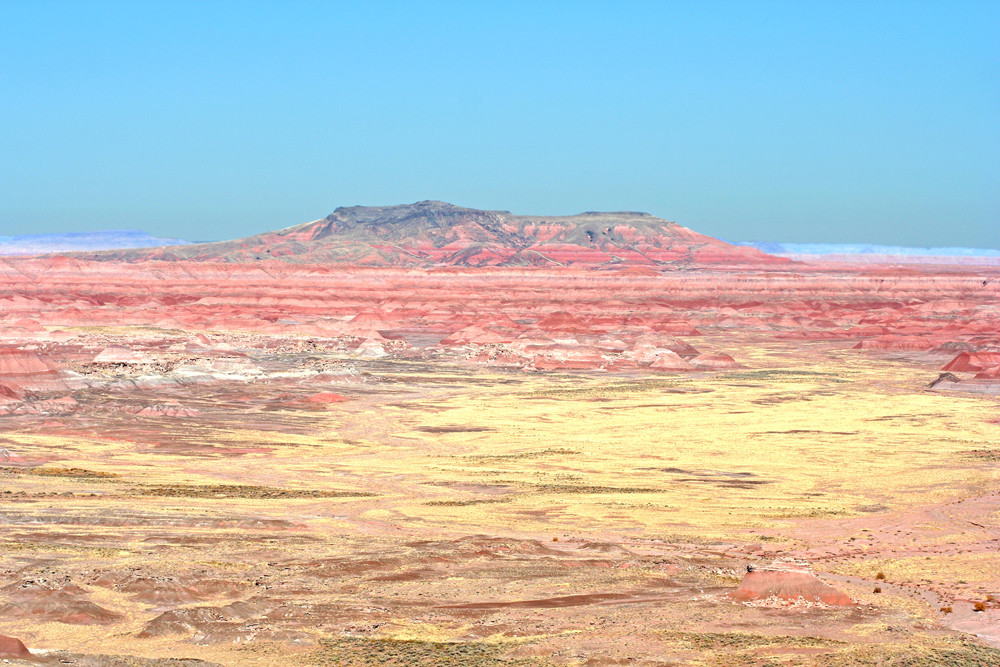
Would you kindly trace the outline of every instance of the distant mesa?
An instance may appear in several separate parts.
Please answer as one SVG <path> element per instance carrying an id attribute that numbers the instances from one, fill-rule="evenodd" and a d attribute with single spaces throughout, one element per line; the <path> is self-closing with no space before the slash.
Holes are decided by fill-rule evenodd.
<path id="1" fill-rule="evenodd" d="M 522 216 L 503 211 L 476 210 L 434 200 L 399 206 L 359 206 L 338 208 L 324 219 L 238 240 L 139 250 L 119 250 L 88 253 L 77 256 L 97 260 L 198 260 L 242 263 L 272 260 L 311 264 L 329 264 L 378 267 L 535 267 L 586 266 L 605 268 L 646 267 L 649 275 L 656 275 L 656 268 L 713 265 L 767 267 L 788 265 L 791 260 L 773 257 L 754 248 L 735 246 L 641 212 L 582 213 L 574 216 Z"/>
<path id="2" fill-rule="evenodd" d="M 168 246 L 189 245 L 188 241 L 171 238 L 159 238 L 137 230 L 120 230 L 116 231 L 79 232 L 68 233 L 9 236 L 0 236 L 0 256 L 46 254 L 68 252 L 145 248 Z"/>

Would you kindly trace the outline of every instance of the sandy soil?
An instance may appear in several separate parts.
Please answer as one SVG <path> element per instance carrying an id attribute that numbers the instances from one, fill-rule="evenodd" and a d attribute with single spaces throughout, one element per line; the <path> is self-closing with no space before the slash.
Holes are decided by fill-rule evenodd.
<path id="1" fill-rule="evenodd" d="M 75 406 L 4 416 L 3 445 L 10 455 L 0 471 L 0 633 L 21 639 L 41 658 L 77 664 L 127 664 L 112 656 L 189 659 L 229 665 L 316 664 L 898 664 L 996 664 L 998 655 L 973 637 L 998 644 L 999 603 L 975 613 L 972 605 L 999 591 L 996 398 L 929 392 L 924 381 L 940 360 L 873 356 L 830 342 L 795 343 L 736 335 L 699 337 L 701 349 L 740 348 L 745 369 L 652 377 L 629 374 L 501 371 L 404 359 L 362 360 L 345 353 L 312 354 L 332 370 L 325 375 L 136 386 L 112 381 L 73 392 Z M 844 607 L 805 600 L 730 600 L 748 566 L 765 568 L 777 559 L 802 563 L 857 603 Z"/>

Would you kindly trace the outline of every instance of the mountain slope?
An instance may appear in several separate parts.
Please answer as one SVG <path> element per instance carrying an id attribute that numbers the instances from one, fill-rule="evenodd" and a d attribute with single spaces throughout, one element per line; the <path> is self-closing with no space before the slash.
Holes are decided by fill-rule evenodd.
<path id="1" fill-rule="evenodd" d="M 476 210 L 434 201 L 426 201 L 408 205 L 377 207 L 342 207 L 320 220 L 233 241 L 144 250 L 104 252 L 82 255 L 91 259 L 117 259 L 131 261 L 146 259 L 245 262 L 273 259 L 304 263 L 370 266 L 501 266 L 618 265 L 779 264 L 789 262 L 752 248 L 734 246 L 642 212 L 587 213 L 571 216 L 517 216 L 508 212 Z"/>

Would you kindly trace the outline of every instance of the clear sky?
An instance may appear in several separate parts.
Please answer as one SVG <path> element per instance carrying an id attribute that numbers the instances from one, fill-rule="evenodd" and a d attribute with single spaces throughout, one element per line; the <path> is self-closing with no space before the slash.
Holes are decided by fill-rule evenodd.
<path id="1" fill-rule="evenodd" d="M 342 205 L 407 203 L 427 199 L 534 214 L 568 214 L 590 210 L 642 210 L 726 239 L 1000 247 L 1000 2 L 849 2 L 485 2 L 113 2 L 0 0 L 0 235 L 130 228 L 196 240 L 231 238 L 313 220 Z"/>

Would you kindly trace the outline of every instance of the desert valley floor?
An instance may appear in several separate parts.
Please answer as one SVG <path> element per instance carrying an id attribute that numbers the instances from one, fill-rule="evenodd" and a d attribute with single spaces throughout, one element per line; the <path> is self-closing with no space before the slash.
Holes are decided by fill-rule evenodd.
<path id="1" fill-rule="evenodd" d="M 996 267 L 807 265 L 561 267 L 338 267 L 307 263 L 65 258 L 0 258 L 0 660 L 77 665 L 1000 665 L 1000 330 L 1000 271 Z"/>

